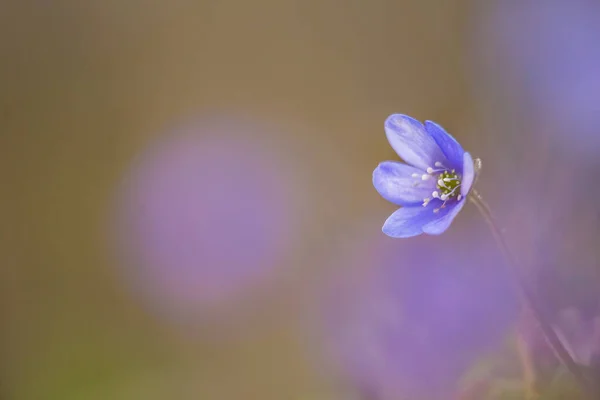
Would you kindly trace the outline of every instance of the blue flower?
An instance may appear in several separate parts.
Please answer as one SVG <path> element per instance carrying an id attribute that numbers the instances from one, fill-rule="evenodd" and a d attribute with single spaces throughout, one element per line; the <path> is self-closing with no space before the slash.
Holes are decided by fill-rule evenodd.
<path id="1" fill-rule="evenodd" d="M 388 236 L 399 238 L 416 236 L 422 234 L 438 235 L 444 232 L 463 207 L 474 180 L 475 174 L 474 162 L 470 154 L 464 151 L 460 144 L 438 124 L 427 120 L 424 124 L 406 115 L 392 114 L 385 122 L 385 130 L 389 143 L 396 152 L 406 163 L 387 161 L 380 163 L 373 173 L 373 185 L 383 198 L 402 207 L 396 211 L 385 221 L 382 230 Z"/>

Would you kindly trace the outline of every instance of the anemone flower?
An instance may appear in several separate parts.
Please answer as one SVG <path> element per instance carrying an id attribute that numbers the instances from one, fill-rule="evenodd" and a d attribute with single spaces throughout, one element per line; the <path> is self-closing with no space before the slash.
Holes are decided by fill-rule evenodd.
<path id="1" fill-rule="evenodd" d="M 373 173 L 373 185 L 383 198 L 402 207 L 396 211 L 385 221 L 382 230 L 386 235 L 397 238 L 413 237 L 422 234 L 438 235 L 447 230 L 453 220 L 463 207 L 474 180 L 475 174 L 474 162 L 470 154 L 464 151 L 460 144 L 438 124 L 427 120 L 424 124 L 406 115 L 392 114 L 385 122 L 385 131 L 390 145 L 405 162 L 386 161 L 379 164 Z"/>

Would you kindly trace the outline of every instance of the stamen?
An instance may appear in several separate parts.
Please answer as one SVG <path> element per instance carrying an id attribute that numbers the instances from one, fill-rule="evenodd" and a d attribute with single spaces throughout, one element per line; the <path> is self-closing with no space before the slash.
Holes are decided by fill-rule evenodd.
<path id="1" fill-rule="evenodd" d="M 432 194 L 432 197 L 435 198 L 439 198 L 439 194 L 438 191 L 434 191 Z"/>
<path id="2" fill-rule="evenodd" d="M 441 168 L 435 169 L 431 167 L 428 167 L 426 170 L 427 173 L 430 174 L 441 172 L 446 172 L 447 169 L 446 168 L 442 166 Z M 438 164 L 440 163 L 436 162 L 436 166 L 440 166 Z"/>
<path id="3" fill-rule="evenodd" d="M 412 176 L 413 178 L 417 178 L 421 176 L 421 175 L 417 173 L 413 173 Z"/>
<path id="4" fill-rule="evenodd" d="M 454 169 L 452 173 L 446 168 L 443 172 L 436 176 L 436 184 L 439 191 L 435 197 L 443 201 L 445 203 L 439 208 L 444 208 L 447 201 L 451 200 L 456 198 L 459 193 L 457 193 L 457 188 L 461 187 L 461 179 L 459 175 L 454 172 Z M 441 163 L 437 161 L 436 165 L 441 165 Z"/>
<path id="5" fill-rule="evenodd" d="M 431 199 L 429 198 L 425 198 L 422 205 L 424 207 L 428 205 Z"/>
<path id="6" fill-rule="evenodd" d="M 446 198 L 451 197 L 454 193 L 456 190 L 457 189 L 462 185 L 460 184 L 458 184 L 453 190 L 446 194 L 443 194 L 441 198 L 443 200 L 445 199 L 442 197 L 446 196 Z"/>
<path id="7" fill-rule="evenodd" d="M 427 174 L 423 174 L 421 177 L 422 180 L 426 180 L 432 177 L 432 176 Z"/>
<path id="8" fill-rule="evenodd" d="M 462 195 L 460 193 L 457 198 L 457 201 L 460 201 L 462 199 Z"/>
<path id="9" fill-rule="evenodd" d="M 443 167 L 442 163 L 438 161 L 433 164 L 437 167 Z"/>

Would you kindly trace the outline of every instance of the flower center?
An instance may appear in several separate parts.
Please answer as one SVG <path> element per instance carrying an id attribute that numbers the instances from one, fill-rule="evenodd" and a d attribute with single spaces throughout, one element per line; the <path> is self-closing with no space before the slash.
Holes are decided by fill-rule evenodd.
<path id="1" fill-rule="evenodd" d="M 456 197 L 460 196 L 460 192 L 456 189 L 462 184 L 458 175 L 454 170 L 450 171 L 446 170 L 438 176 L 437 184 L 440 194 L 440 199 L 445 200 Z"/>
<path id="2" fill-rule="evenodd" d="M 441 162 L 436 162 L 435 165 L 436 169 L 431 167 L 427 168 L 427 174 L 422 175 L 422 180 L 426 180 L 433 177 L 437 174 L 436 190 L 432 192 L 431 196 L 424 199 L 422 204 L 424 207 L 428 205 L 431 200 L 436 198 L 444 201 L 440 207 L 433 210 L 435 213 L 439 212 L 441 208 L 445 208 L 447 201 L 453 199 L 460 201 L 462 197 L 460 192 L 461 178 L 454 169 L 450 170 L 444 166 L 443 166 Z"/>

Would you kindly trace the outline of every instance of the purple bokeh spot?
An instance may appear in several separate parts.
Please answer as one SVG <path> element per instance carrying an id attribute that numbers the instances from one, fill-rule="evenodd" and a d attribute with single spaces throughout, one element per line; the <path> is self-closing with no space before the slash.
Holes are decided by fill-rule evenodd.
<path id="1" fill-rule="evenodd" d="M 404 242 L 385 240 L 353 256 L 352 264 L 361 263 L 365 266 L 359 276 L 347 276 L 335 281 L 326 298 L 325 342 L 340 371 L 366 392 L 375 393 L 377 398 L 447 398 L 465 372 L 476 359 L 500 344 L 517 315 L 518 305 L 512 285 L 496 250 L 485 243 L 474 243 L 471 238 L 455 244 L 441 239 L 419 238 Z"/>
<path id="2" fill-rule="evenodd" d="M 222 305 L 240 297 L 272 276 L 293 239 L 294 226 L 293 177 L 286 173 L 286 165 L 277 156 L 276 147 L 259 128 L 240 123 L 214 122 L 198 123 L 160 140 L 143 153 L 126 179 L 123 200 L 120 204 L 120 224 L 126 252 L 133 267 L 130 272 L 134 285 L 169 315 L 194 314 L 204 308 Z"/>
<path id="3" fill-rule="evenodd" d="M 535 128 L 552 137 L 571 152 L 595 157 L 600 147 L 600 50 L 598 43 L 600 35 L 600 2 L 587 0 L 548 0 L 540 1 L 526 0 L 517 2 L 496 1 L 492 6 L 486 7 L 485 13 L 479 16 L 479 24 L 485 34 L 477 35 L 480 45 L 492 50 L 498 63 L 508 67 L 494 71 L 501 74 L 512 73 L 518 86 L 511 89 L 515 99 L 527 110 Z M 494 79 L 490 73 L 486 78 Z"/>

